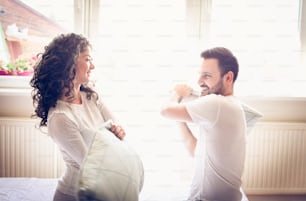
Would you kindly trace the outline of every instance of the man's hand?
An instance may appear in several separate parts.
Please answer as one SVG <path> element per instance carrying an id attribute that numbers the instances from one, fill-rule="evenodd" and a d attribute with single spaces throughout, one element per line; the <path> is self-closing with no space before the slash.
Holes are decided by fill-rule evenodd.
<path id="1" fill-rule="evenodd" d="M 124 138 L 126 134 L 124 130 L 121 126 L 114 124 L 112 124 L 110 129 L 116 136 L 118 138 L 121 140 L 123 140 L 123 138 Z"/>
<path id="2" fill-rule="evenodd" d="M 185 84 L 177 84 L 174 88 L 174 92 L 176 96 L 177 100 L 177 102 L 181 102 L 182 100 L 186 98 L 190 98 L 194 96 L 193 94 L 192 96 L 192 91 L 193 91 L 192 87 L 189 86 Z"/>

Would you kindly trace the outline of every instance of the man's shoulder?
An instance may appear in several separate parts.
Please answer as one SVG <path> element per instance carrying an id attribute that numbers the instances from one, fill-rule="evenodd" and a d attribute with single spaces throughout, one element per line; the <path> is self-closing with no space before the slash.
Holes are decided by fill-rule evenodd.
<path id="1" fill-rule="evenodd" d="M 205 96 L 204 96 L 206 100 L 211 101 L 215 101 L 228 102 L 232 101 L 233 97 L 229 96 L 225 96 L 220 94 L 210 94 Z"/>

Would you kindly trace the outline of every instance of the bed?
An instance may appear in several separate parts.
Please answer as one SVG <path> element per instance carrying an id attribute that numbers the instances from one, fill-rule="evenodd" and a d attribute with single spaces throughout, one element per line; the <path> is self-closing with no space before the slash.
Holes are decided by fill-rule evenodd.
<path id="1" fill-rule="evenodd" d="M 37 178 L 25 178 L 21 177 L 16 178 L 12 177 L 7 177 L 3 178 L 0 178 L 0 200 L 3 201 L 52 201 L 53 195 L 54 194 L 57 183 L 57 179 Z"/>
<path id="2" fill-rule="evenodd" d="M 0 200 L 3 201 L 52 201 L 53 195 L 55 191 L 57 183 L 57 179 L 49 178 L 30 178 L 16 177 L 18 178 L 10 177 L 2 177 L 0 180 Z M 159 186 L 155 186 L 145 185 L 143 190 L 140 195 L 140 201 L 174 201 L 185 200 L 188 193 L 188 189 L 183 186 L 176 185 L 176 186 L 163 185 Z M 242 201 L 249 201 L 244 194 Z"/>

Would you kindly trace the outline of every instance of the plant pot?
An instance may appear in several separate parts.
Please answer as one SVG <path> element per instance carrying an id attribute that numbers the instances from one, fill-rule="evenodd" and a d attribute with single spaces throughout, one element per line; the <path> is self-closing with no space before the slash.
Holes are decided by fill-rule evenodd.
<path id="1" fill-rule="evenodd" d="M 17 74 L 19 76 L 29 76 L 33 75 L 33 71 L 18 71 Z"/>
<path id="2" fill-rule="evenodd" d="M 0 76 L 5 76 L 14 75 L 12 71 L 2 70 L 0 70 Z"/>

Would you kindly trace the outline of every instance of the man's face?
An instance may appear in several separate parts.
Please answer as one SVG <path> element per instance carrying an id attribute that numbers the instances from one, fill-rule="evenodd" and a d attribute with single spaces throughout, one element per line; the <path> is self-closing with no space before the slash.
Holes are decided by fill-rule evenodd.
<path id="1" fill-rule="evenodd" d="M 213 58 L 208 58 L 210 59 L 204 59 L 202 63 L 202 65 L 200 69 L 200 74 L 199 78 L 198 83 L 201 88 L 201 96 L 204 96 L 208 94 L 220 94 L 222 95 L 225 90 L 224 87 L 223 80 L 221 76 L 221 73 L 219 69 L 219 64 L 218 60 Z"/>

